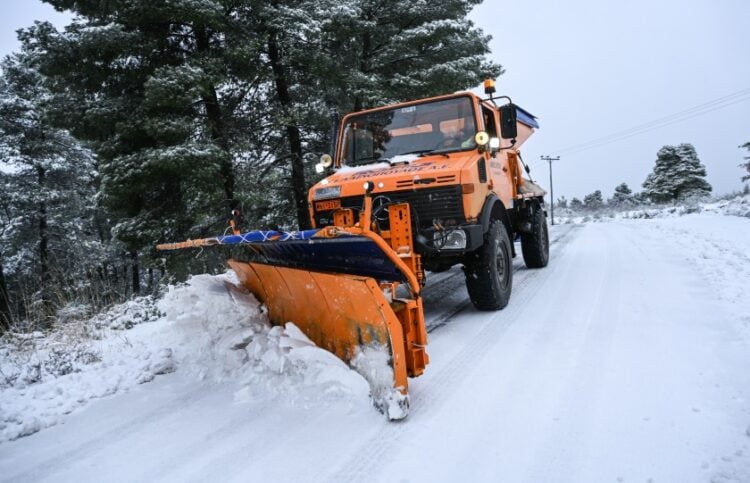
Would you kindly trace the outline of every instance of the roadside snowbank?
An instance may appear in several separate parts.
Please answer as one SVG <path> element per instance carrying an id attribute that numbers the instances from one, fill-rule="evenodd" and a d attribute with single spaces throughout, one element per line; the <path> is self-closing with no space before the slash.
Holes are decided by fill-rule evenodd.
<path id="1" fill-rule="evenodd" d="M 739 195 L 733 198 L 695 204 L 689 204 L 669 206 L 654 206 L 646 208 L 614 210 L 610 208 L 606 208 L 588 213 L 575 212 L 564 208 L 562 216 L 557 216 L 556 221 L 560 224 L 580 224 L 590 222 L 601 222 L 616 219 L 639 219 L 672 218 L 697 213 L 701 213 L 743 217 L 750 218 L 750 195 Z"/>
<path id="2" fill-rule="evenodd" d="M 641 231 L 642 237 L 654 244 L 658 244 L 659 240 L 669 240 L 675 249 L 673 256 L 678 257 L 678 262 L 700 274 L 701 279 L 712 291 L 717 300 L 721 301 L 729 321 L 735 322 L 742 340 L 737 342 L 750 347 L 750 297 L 748 297 L 748 283 L 750 279 L 750 220 L 731 218 L 707 210 L 702 213 L 648 222 L 652 229 Z"/>
<path id="3" fill-rule="evenodd" d="M 220 276 L 198 275 L 183 285 L 170 288 L 161 300 L 143 297 L 114 308 L 85 322 L 70 323 L 47 337 L 40 333 L 5 338 L 0 348 L 0 442 L 25 436 L 64 421 L 66 415 L 86 405 L 90 400 L 105 397 L 151 381 L 156 377 L 176 371 L 182 377 L 216 382 L 229 381 L 237 385 L 234 401 L 239 402 L 263 398 L 279 398 L 293 405 L 341 404 L 345 411 L 358 406 L 369 409 L 369 387 L 365 379 L 327 351 L 318 348 L 291 322 L 284 327 L 272 327 L 257 300 L 239 284 L 232 272 Z"/>

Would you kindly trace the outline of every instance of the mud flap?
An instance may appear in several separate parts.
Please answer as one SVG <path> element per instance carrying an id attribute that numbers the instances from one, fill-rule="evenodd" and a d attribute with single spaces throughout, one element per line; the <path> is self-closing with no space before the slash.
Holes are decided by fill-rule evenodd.
<path id="1" fill-rule="evenodd" d="M 369 382 L 374 405 L 391 419 L 402 419 L 407 415 L 409 406 L 406 352 L 402 325 L 377 282 L 371 277 L 354 275 L 322 273 L 303 269 L 230 259 L 229 264 L 244 285 L 262 302 L 267 306 L 269 318 L 275 325 L 292 321 L 315 343 L 345 361 Z"/>

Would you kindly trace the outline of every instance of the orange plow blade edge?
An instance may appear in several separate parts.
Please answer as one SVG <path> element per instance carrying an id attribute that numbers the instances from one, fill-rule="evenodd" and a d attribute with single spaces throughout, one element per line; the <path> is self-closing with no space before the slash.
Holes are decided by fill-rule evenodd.
<path id="1" fill-rule="evenodd" d="M 351 275 L 318 273 L 305 270 L 232 260 L 228 263 L 246 287 L 267 306 L 269 318 L 275 325 L 292 321 L 318 346 L 331 352 L 355 368 L 369 381 L 375 405 L 394 419 L 408 410 L 407 389 L 408 385 L 402 326 L 381 289 L 373 279 Z M 393 374 L 385 380 L 378 380 L 378 376 L 383 379 L 384 369 Z M 373 354 L 380 354 L 387 357 L 373 359 Z M 381 367 L 371 367 L 379 362 Z M 391 367 L 383 367 L 384 363 Z"/>

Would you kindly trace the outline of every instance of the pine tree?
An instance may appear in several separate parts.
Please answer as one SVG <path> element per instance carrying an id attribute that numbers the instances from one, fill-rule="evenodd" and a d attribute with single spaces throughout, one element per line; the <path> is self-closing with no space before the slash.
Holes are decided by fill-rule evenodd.
<path id="1" fill-rule="evenodd" d="M 46 23 L 38 23 L 20 35 L 26 50 L 34 55 L 55 94 L 57 124 L 70 127 L 73 135 L 90 143 L 97 155 L 101 177 L 101 204 L 116 220 L 113 233 L 136 262 L 139 253 L 159 240 L 179 239 L 217 233 L 227 221 L 218 209 L 234 201 L 236 192 L 234 161 L 263 133 L 254 123 L 259 122 L 255 106 L 262 101 L 256 72 L 260 55 L 255 34 L 244 23 L 243 9 L 249 8 L 250 1 L 153 2 L 149 0 L 115 0 L 108 2 L 82 2 L 70 0 L 46 0 L 57 8 L 70 9 L 79 16 L 62 34 Z M 134 290 L 138 278 L 134 275 Z"/>
<path id="2" fill-rule="evenodd" d="M 5 275 L 5 264 L 8 256 L 9 234 L 13 227 L 14 223 L 10 200 L 12 191 L 12 185 L 9 181 L 10 176 L 3 171 L 4 163 L 0 162 L 0 335 L 11 327 L 13 318 L 11 313 L 9 293 Z"/>
<path id="3" fill-rule="evenodd" d="M 604 206 L 604 202 L 602 194 L 600 190 L 597 190 L 592 193 L 584 197 L 583 203 L 584 207 L 588 210 L 598 210 Z"/>
<path id="4" fill-rule="evenodd" d="M 631 190 L 626 183 L 622 182 L 619 186 L 615 187 L 613 195 L 609 202 L 609 204 L 615 207 L 622 207 L 629 206 L 634 204 L 634 198 Z"/>
<path id="5" fill-rule="evenodd" d="M 196 216 L 194 208 L 206 209 L 220 197 L 206 182 L 220 179 L 225 200 L 237 197 L 235 166 L 248 160 L 248 149 L 259 158 L 270 152 L 276 179 L 288 178 L 300 227 L 307 222 L 305 153 L 323 150 L 328 145 L 328 114 L 332 106 L 344 111 L 387 102 L 436 94 L 476 85 L 484 75 L 500 75 L 500 67 L 485 60 L 489 40 L 465 18 L 477 0 L 454 0 L 430 6 L 401 1 L 350 0 L 346 2 L 291 0 L 260 1 L 232 0 L 153 2 L 142 0 L 116 0 L 104 3 L 64 0 L 44 0 L 58 8 L 72 9 L 80 18 L 61 35 L 47 24 L 40 24 L 23 34 L 28 49 L 37 53 L 44 73 L 51 76 L 57 93 L 67 96 L 58 111 L 65 116 L 61 124 L 71 124 L 75 135 L 92 143 L 101 162 L 103 201 L 122 221 L 115 232 L 133 251 L 149 244 L 158 233 L 165 237 L 195 236 L 189 227 L 197 225 L 204 229 L 210 220 Z M 184 193 L 192 185 L 197 193 Z M 74 61 L 79 68 L 68 69 Z"/>
<path id="6" fill-rule="evenodd" d="M 328 103 L 337 107 L 344 112 L 371 107 L 385 103 L 437 95 L 478 85 L 486 76 L 497 77 L 503 72 L 501 66 L 486 60 L 490 38 L 468 20 L 467 15 L 482 0 L 449 0 L 438 2 L 395 0 L 352 0 L 348 2 L 333 2 L 325 21 L 321 22 L 323 41 L 323 67 L 328 86 Z"/>
<path id="7" fill-rule="evenodd" d="M 3 189 L 2 206 L 3 211 L 0 244 L 1 259 L 8 264 L 3 271 L 3 283 L 8 276 L 24 281 L 24 289 L 32 291 L 38 314 L 42 316 L 49 314 L 59 301 L 60 292 L 69 285 L 68 278 L 75 279 L 73 269 L 80 266 L 82 260 L 93 255 L 94 247 L 90 245 L 93 190 L 93 160 L 91 154 L 65 131 L 50 126 L 46 118 L 49 93 L 43 85 L 42 79 L 27 56 L 15 55 L 2 62 L 3 76 L 0 80 L 0 152 L 7 171 L 2 178 Z M 9 298 L 7 285 L 3 296 L 7 304 Z"/>
<path id="8" fill-rule="evenodd" d="M 579 199 L 575 197 L 571 199 L 570 204 L 570 209 L 574 211 L 581 211 L 583 208 L 583 202 Z"/>
<path id="9" fill-rule="evenodd" d="M 563 196 L 559 197 L 556 203 L 557 208 L 566 209 L 568 208 L 568 200 L 564 197 L 566 196 Z"/>
<path id="10" fill-rule="evenodd" d="M 747 161 L 739 166 L 743 167 L 747 170 L 748 174 L 743 176 L 742 179 L 743 182 L 749 180 L 750 180 L 750 156 L 746 156 L 743 158 Z M 749 142 L 739 147 L 742 148 L 746 148 L 749 152 L 750 150 L 750 142 Z"/>
<path id="11" fill-rule="evenodd" d="M 441 94 L 475 86 L 486 76 L 499 76 L 502 71 L 500 66 L 486 61 L 489 39 L 466 18 L 472 7 L 480 2 L 476 0 L 451 0 L 429 4 L 399 0 L 374 0 L 322 1 L 276 0 L 263 5 L 252 19 L 257 23 L 255 29 L 265 41 L 265 51 L 272 71 L 273 85 L 268 99 L 278 108 L 271 116 L 284 131 L 276 136 L 286 140 L 287 149 L 279 154 L 291 160 L 290 176 L 299 226 L 303 228 L 309 226 L 306 196 L 306 171 L 302 161 L 306 152 L 327 151 L 330 144 L 329 111 L 344 113 L 387 103 Z"/>
<path id="12" fill-rule="evenodd" d="M 693 146 L 687 142 L 676 146 L 665 146 L 659 150 L 653 171 L 643 183 L 644 193 L 651 200 L 658 203 L 670 202 L 708 195 L 712 189 L 709 183 L 705 180 L 706 174 L 705 168 L 701 163 Z"/>
<path id="13" fill-rule="evenodd" d="M 61 34 L 47 24 L 39 24 L 22 35 L 26 46 L 38 55 L 43 73 L 52 77 L 56 94 L 64 96 L 59 110 L 61 125 L 71 125 L 74 135 L 91 143 L 101 162 L 103 205 L 113 211 L 118 222 L 115 233 L 133 253 L 157 239 L 191 237 L 207 233 L 212 220 L 201 214 L 215 212 L 219 200 L 237 198 L 237 165 L 269 173 L 268 180 L 288 180 L 283 188 L 292 194 L 298 225 L 304 229 L 309 222 L 306 197 L 307 175 L 313 163 L 304 164 L 305 154 L 327 149 L 329 133 L 328 116 L 333 107 L 342 112 L 387 102 L 444 93 L 476 85 L 486 75 L 500 75 L 501 67 L 485 60 L 489 39 L 465 17 L 478 0 L 451 0 L 428 5 L 423 2 L 358 0 L 337 1 L 329 0 L 218 0 L 155 2 L 148 0 L 114 0 L 106 2 L 82 2 L 74 0 L 43 0 L 59 9 L 70 9 L 80 17 Z M 279 185 L 266 186 L 263 180 L 238 197 L 257 198 L 257 190 L 283 191 Z M 263 165 L 252 158 L 268 159 Z"/>

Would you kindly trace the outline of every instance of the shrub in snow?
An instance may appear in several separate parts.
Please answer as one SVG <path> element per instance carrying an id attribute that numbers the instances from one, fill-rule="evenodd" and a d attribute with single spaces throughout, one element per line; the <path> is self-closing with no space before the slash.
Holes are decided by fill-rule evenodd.
<path id="1" fill-rule="evenodd" d="M 150 296 L 135 297 L 137 298 L 113 307 L 101 314 L 94 316 L 92 320 L 94 326 L 98 328 L 108 328 L 118 330 L 125 330 L 130 329 L 139 324 L 147 322 L 152 322 L 157 320 L 164 315 L 157 306 L 157 301 L 154 296 Z"/>
<path id="2" fill-rule="evenodd" d="M 99 354 L 87 348 L 76 347 L 71 349 L 66 347 L 53 348 L 48 351 L 47 356 L 42 362 L 44 369 L 44 373 L 54 377 L 59 377 L 76 372 L 80 372 L 81 367 L 101 360 Z"/>
<path id="3" fill-rule="evenodd" d="M 628 187 L 627 183 L 623 182 L 615 188 L 612 198 L 608 201 L 608 205 L 615 208 L 632 207 L 636 202 L 632 190 Z"/>

